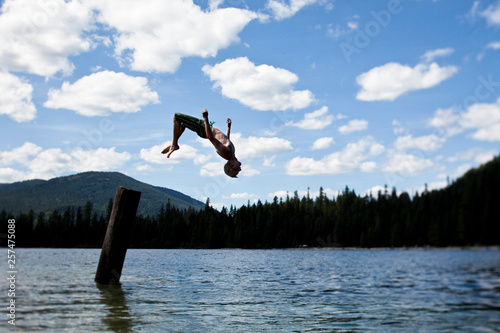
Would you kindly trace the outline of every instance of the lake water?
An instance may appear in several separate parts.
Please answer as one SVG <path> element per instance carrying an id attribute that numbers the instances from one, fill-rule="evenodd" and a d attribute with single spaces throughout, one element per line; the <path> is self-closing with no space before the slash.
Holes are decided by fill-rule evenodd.
<path id="1" fill-rule="evenodd" d="M 119 287 L 107 286 L 99 287 L 93 282 L 101 249 L 16 249 L 17 278 L 16 283 L 16 328 L 7 323 L 6 308 L 8 302 L 7 259 L 0 261 L 1 276 L 0 289 L 3 312 L 0 331 L 97 332 L 377 332 L 500 332 L 500 250 L 210 250 L 128 250 Z"/>

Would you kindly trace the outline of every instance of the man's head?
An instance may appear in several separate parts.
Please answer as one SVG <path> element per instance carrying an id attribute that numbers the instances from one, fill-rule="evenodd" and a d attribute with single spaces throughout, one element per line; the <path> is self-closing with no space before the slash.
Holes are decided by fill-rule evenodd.
<path id="1" fill-rule="evenodd" d="M 229 160 L 224 166 L 224 171 L 226 175 L 233 178 L 237 178 L 237 174 L 241 171 L 241 163 L 236 159 L 231 159 L 233 160 Z"/>

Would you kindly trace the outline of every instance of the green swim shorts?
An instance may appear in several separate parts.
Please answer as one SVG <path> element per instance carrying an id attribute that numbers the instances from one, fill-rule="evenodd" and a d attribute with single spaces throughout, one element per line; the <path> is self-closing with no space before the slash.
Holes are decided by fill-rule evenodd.
<path id="1" fill-rule="evenodd" d="M 198 136 L 205 139 L 207 138 L 205 128 L 205 121 L 191 116 L 179 113 L 174 113 L 174 117 L 181 125 L 181 127 L 187 128 L 193 131 L 198 134 Z"/>

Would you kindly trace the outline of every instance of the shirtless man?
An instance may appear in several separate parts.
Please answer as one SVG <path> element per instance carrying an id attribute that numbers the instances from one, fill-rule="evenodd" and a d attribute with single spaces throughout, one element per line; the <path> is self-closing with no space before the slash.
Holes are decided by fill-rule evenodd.
<path id="1" fill-rule="evenodd" d="M 230 140 L 231 119 L 227 118 L 227 133 L 225 134 L 215 127 L 211 127 L 208 118 L 208 112 L 206 109 L 202 111 L 204 121 L 187 115 L 178 113 L 174 114 L 173 123 L 173 139 L 171 144 L 162 151 L 162 155 L 167 153 L 167 159 L 175 151 L 179 149 L 178 140 L 184 131 L 186 127 L 198 134 L 201 138 L 208 139 L 214 146 L 217 152 L 220 156 L 228 161 L 224 166 L 224 172 L 229 176 L 235 178 L 241 170 L 241 163 L 236 159 L 234 146 Z"/>

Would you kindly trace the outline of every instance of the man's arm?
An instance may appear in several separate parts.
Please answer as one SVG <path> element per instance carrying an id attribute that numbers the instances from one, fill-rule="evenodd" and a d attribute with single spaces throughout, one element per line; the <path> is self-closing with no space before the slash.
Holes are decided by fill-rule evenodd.
<path id="1" fill-rule="evenodd" d="M 231 125 L 232 123 L 230 118 L 227 118 L 227 133 L 226 135 L 229 140 L 230 137 L 230 133 Z"/>
<path id="2" fill-rule="evenodd" d="M 213 135 L 210 125 L 208 117 L 208 112 L 206 109 L 202 111 L 202 115 L 204 120 L 205 126 L 205 130 L 207 138 L 212 142 L 214 138 Z"/>
<path id="3" fill-rule="evenodd" d="M 208 113 L 206 109 L 202 111 L 203 119 L 204 117 L 206 135 L 207 137 L 213 145 L 218 153 L 218 154 L 225 158 L 228 159 L 228 157 L 224 157 L 225 156 L 227 155 L 228 148 L 221 143 L 213 134 L 212 130 L 209 124 Z"/>

